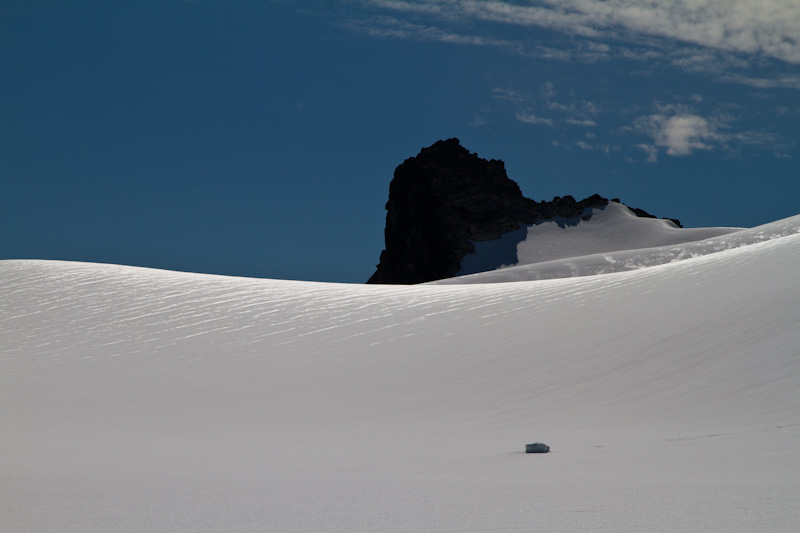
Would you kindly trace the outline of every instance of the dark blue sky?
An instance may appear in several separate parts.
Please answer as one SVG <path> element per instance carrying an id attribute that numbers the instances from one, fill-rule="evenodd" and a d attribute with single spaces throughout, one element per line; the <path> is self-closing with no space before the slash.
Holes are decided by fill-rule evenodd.
<path id="1" fill-rule="evenodd" d="M 384 208 L 394 167 L 438 139 L 454 137 L 482 157 L 501 159 L 526 196 L 538 200 L 569 194 L 580 198 L 595 193 L 695 226 L 753 226 L 800 213 L 800 149 L 800 22 L 792 22 L 792 7 L 781 0 L 757 2 L 762 16 L 750 23 L 745 0 L 697 13 L 671 9 L 675 24 L 662 26 L 658 2 L 640 2 L 652 11 L 603 11 L 616 2 L 475 2 L 429 1 L 253 2 L 193 1 L 46 2 L 4 1 L 0 30 L 0 258 L 37 258 L 106 262 L 189 271 L 274 278 L 362 282 L 372 273 L 383 245 Z"/>

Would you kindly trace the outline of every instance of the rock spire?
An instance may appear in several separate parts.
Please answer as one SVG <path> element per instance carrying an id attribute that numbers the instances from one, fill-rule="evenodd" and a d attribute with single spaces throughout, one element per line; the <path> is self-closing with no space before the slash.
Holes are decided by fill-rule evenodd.
<path id="1" fill-rule="evenodd" d="M 472 242 L 499 238 L 504 233 L 518 229 L 521 224 L 532 224 L 538 220 L 549 219 L 557 216 L 569 218 L 580 216 L 585 208 L 607 206 L 608 200 L 596 195 L 577 202 L 572 196 L 558 197 L 550 202 L 537 202 L 524 197 L 516 183 L 508 178 L 502 161 L 482 159 L 462 146 L 457 138 L 439 141 L 403 162 L 395 170 L 386 207 L 385 247 L 380 256 L 380 262 L 368 283 L 393 284 L 415 284 L 454 276 L 458 272 L 463 258 L 475 250 Z"/>

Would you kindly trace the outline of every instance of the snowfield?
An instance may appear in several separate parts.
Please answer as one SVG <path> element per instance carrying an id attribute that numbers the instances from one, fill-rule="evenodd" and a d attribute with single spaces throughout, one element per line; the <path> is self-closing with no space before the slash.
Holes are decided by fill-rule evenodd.
<path id="1" fill-rule="evenodd" d="M 585 209 L 581 216 L 590 217 L 586 221 L 579 217 L 569 219 L 561 217 L 522 227 L 516 231 L 503 234 L 500 239 L 473 243 L 476 253 L 466 256 L 457 275 L 462 276 L 509 267 L 526 265 L 595 254 L 668 246 L 717 237 L 738 231 L 742 228 L 680 228 L 671 221 L 638 217 L 627 207 L 611 200 L 606 207 Z M 569 277 L 569 273 L 552 277 Z M 552 279 L 534 277 L 533 279 Z"/>
<path id="2" fill-rule="evenodd" d="M 371 286 L 220 277 L 112 265 L 26 260 L 0 261 L 0 528 L 8 532 L 206 531 L 797 531 L 800 513 L 800 216 L 750 230 L 697 233 L 691 243 L 648 241 L 645 249 L 594 250 L 568 245 L 570 257 L 486 273 L 492 283 L 408 286 Z M 603 263 L 635 265 L 597 276 L 582 268 Z M 551 279 L 497 283 L 535 276 L 521 271 L 545 266 Z M 549 444 L 551 454 L 525 454 L 525 443 Z"/>

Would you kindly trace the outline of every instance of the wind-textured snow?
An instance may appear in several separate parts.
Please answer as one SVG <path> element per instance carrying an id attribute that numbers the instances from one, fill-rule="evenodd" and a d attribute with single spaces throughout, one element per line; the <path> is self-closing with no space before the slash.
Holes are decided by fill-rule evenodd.
<path id="1" fill-rule="evenodd" d="M 713 254 L 611 274 L 528 282 L 440 286 L 370 286 L 233 278 L 108 265 L 43 261 L 1 261 L 0 270 L 0 531 L 794 531 L 800 520 L 800 216 L 757 229 L 766 239 L 746 238 Z M 526 442 L 546 442 L 552 454 L 524 454 Z M 700 253 L 686 243 L 687 254 Z"/>

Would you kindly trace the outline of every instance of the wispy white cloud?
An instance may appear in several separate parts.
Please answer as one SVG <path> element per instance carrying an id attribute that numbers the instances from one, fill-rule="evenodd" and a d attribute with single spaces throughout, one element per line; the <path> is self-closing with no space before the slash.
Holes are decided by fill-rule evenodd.
<path id="1" fill-rule="evenodd" d="M 738 83 L 761 89 L 781 88 L 800 89 L 800 75 L 781 75 L 769 77 L 756 77 L 732 73 L 724 75 L 724 79 L 731 82 Z"/>
<path id="2" fill-rule="evenodd" d="M 543 124 L 554 128 L 554 120 L 548 118 L 544 118 L 538 117 L 535 114 L 523 111 L 521 111 L 516 114 L 516 119 L 520 121 L 525 123 L 536 124 Z"/>
<path id="3" fill-rule="evenodd" d="M 650 144 L 642 144 L 644 143 L 636 145 L 638 146 L 636 147 L 642 150 L 646 153 L 646 160 L 649 162 L 656 162 L 658 158 L 658 149 L 654 145 Z"/>
<path id="4" fill-rule="evenodd" d="M 521 44 L 517 42 L 474 34 L 446 31 L 436 26 L 417 24 L 387 16 L 379 16 L 364 20 L 350 20 L 345 24 L 350 28 L 372 36 L 405 39 L 412 39 L 422 41 L 433 41 L 464 45 L 501 47 L 516 50 L 520 50 Z"/>
<path id="5" fill-rule="evenodd" d="M 596 121 L 586 119 L 582 120 L 573 118 L 569 118 L 565 120 L 567 124 L 582 126 L 591 127 L 597 126 Z"/>
<path id="6" fill-rule="evenodd" d="M 778 105 L 774 111 L 776 115 L 781 116 L 789 116 L 796 115 L 800 116 L 800 105 L 793 108 L 789 106 L 783 105 Z"/>
<path id="7" fill-rule="evenodd" d="M 530 56 L 542 59 L 552 60 L 566 62 L 572 61 L 574 59 L 574 55 L 571 50 L 560 48 L 548 47 L 539 45 L 534 48 L 534 50 L 526 54 Z"/>
<path id="8" fill-rule="evenodd" d="M 369 0 L 371 4 L 390 9 L 436 14 L 445 13 L 450 15 L 521 26 L 537 26 L 590 38 L 609 37 L 631 39 L 637 35 L 664 38 L 720 50 L 768 56 L 792 63 L 800 63 L 800 2 L 791 0 L 533 0 L 524 5 L 505 1 L 456 0 L 419 0 L 415 1 Z"/>
<path id="9" fill-rule="evenodd" d="M 546 107 L 551 110 L 562 112 L 571 112 L 575 110 L 575 106 L 571 104 L 565 104 L 561 102 L 555 101 L 549 101 L 546 103 Z"/>
<path id="10" fill-rule="evenodd" d="M 556 92 L 554 82 L 548 81 L 543 83 L 540 93 L 541 98 L 549 102 L 556 96 Z"/>
<path id="11" fill-rule="evenodd" d="M 467 123 L 474 127 L 483 127 L 487 125 L 487 121 L 483 114 L 478 113 L 474 113 L 472 120 Z"/>
<path id="12" fill-rule="evenodd" d="M 528 97 L 517 91 L 511 89 L 496 87 L 491 89 L 492 95 L 493 98 L 517 103 L 524 102 Z"/>
<path id="13" fill-rule="evenodd" d="M 593 102 L 584 100 L 578 100 L 571 94 L 567 95 L 566 104 L 560 97 L 553 82 L 547 81 L 542 84 L 538 91 L 533 91 L 533 96 L 508 89 L 493 89 L 492 93 L 495 98 L 512 102 L 519 105 L 520 109 L 516 115 L 517 120 L 528 123 L 539 124 L 546 124 L 552 127 L 570 126 L 593 127 L 597 126 L 597 118 L 601 111 L 601 106 Z M 553 118 L 543 118 L 534 114 L 537 109 L 544 110 Z"/>
<path id="14" fill-rule="evenodd" d="M 731 123 L 735 121 L 735 117 L 721 110 L 710 116 L 702 116 L 691 107 L 685 104 L 656 105 L 656 112 L 648 115 L 642 115 L 634 120 L 632 130 L 637 133 L 650 137 L 652 143 L 644 143 L 635 145 L 647 154 L 647 161 L 655 162 L 660 150 L 671 156 L 687 156 L 697 151 L 721 150 L 732 151 L 740 147 L 772 148 L 778 140 L 770 133 L 749 130 L 734 132 Z"/>
<path id="15" fill-rule="evenodd" d="M 710 150 L 720 138 L 717 132 L 717 126 L 702 116 L 691 114 L 683 112 L 670 115 L 660 113 L 639 117 L 634 123 L 634 127 L 652 137 L 655 146 L 665 148 L 668 155 L 679 156 L 689 155 L 696 150 Z"/>
<path id="16" fill-rule="evenodd" d="M 367 3 L 376 7 L 398 11 L 416 13 L 422 13 L 442 15 L 452 15 L 453 11 L 447 9 L 447 2 L 426 1 L 381 0 L 367 0 Z"/>
<path id="17" fill-rule="evenodd" d="M 574 142 L 575 145 L 582 150 L 587 151 L 599 151 L 604 153 L 609 154 L 612 148 L 611 146 L 605 143 L 597 143 L 593 144 L 582 140 Z M 613 147 L 615 150 L 619 147 Z"/>
<path id="18" fill-rule="evenodd" d="M 765 132 L 747 130 L 728 135 L 726 140 L 729 140 L 740 145 L 761 148 L 770 148 L 776 146 L 779 142 L 778 138 L 773 134 Z"/>
<path id="19" fill-rule="evenodd" d="M 643 61 L 665 61 L 685 70 L 714 75 L 729 81 L 762 88 L 779 87 L 800 88 L 800 75 L 754 76 L 740 72 L 766 60 L 777 60 L 792 64 L 800 64 L 800 2 L 792 0 L 531 0 L 525 3 L 496 0 L 360 0 L 375 9 L 417 17 L 435 18 L 464 27 L 474 22 L 489 22 L 519 27 L 533 27 L 556 31 L 571 37 L 568 46 L 526 45 L 516 42 L 511 47 L 522 54 L 566 61 L 598 62 L 614 56 Z M 509 46 L 509 42 L 502 39 L 465 35 L 458 31 L 435 30 L 431 26 L 423 32 L 404 32 L 407 37 L 425 38 L 476 45 Z"/>

